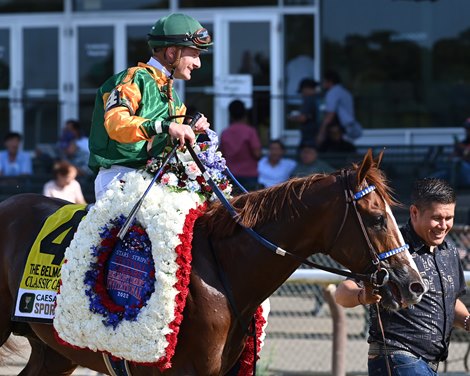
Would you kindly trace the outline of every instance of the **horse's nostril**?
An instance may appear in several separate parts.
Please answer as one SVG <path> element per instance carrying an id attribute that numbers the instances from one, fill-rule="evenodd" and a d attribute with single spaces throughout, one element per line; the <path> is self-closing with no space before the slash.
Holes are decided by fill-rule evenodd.
<path id="1" fill-rule="evenodd" d="M 413 282 L 415 283 L 411 283 L 409 287 L 410 292 L 415 294 L 420 295 L 424 293 L 425 292 L 425 288 L 424 287 L 421 283 L 417 282 Z"/>

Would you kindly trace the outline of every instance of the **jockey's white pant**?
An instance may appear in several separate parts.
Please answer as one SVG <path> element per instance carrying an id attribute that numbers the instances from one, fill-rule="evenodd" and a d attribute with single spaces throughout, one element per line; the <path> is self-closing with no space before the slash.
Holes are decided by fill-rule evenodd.
<path id="1" fill-rule="evenodd" d="M 100 168 L 97 176 L 95 179 L 95 199 L 98 200 L 102 197 L 108 188 L 109 185 L 114 181 L 121 178 L 125 174 L 130 171 L 134 171 L 135 169 L 118 165 L 114 165 L 109 168 Z"/>

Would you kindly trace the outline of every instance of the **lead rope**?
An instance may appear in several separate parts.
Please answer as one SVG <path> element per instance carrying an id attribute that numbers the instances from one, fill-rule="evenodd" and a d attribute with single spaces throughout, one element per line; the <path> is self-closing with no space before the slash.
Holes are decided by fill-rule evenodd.
<path id="1" fill-rule="evenodd" d="M 390 363 L 388 356 L 388 352 L 386 342 L 384 330 L 379 308 L 379 304 L 377 302 L 376 304 L 377 316 L 378 322 L 382 337 L 384 353 L 388 376 L 392 376 L 392 373 Z"/>

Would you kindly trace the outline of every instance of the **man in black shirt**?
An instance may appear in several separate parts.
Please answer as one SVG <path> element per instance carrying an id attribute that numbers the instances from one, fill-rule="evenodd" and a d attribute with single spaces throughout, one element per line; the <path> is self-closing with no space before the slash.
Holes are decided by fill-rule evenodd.
<path id="1" fill-rule="evenodd" d="M 455 192 L 446 181 L 436 179 L 423 179 L 416 181 L 412 195 L 412 204 L 410 208 L 410 221 L 401 229 L 404 239 L 410 246 L 409 250 L 428 288 L 421 301 L 414 306 L 392 312 L 380 308 L 381 296 L 349 279 L 339 285 L 336 292 L 336 301 L 345 308 L 370 303 L 369 356 L 368 363 L 369 375 L 388 375 L 385 357 L 387 353 L 392 375 L 436 375 L 439 362 L 446 359 L 452 328 L 459 327 L 469 331 L 470 327 L 470 314 L 459 298 L 465 292 L 465 280 L 457 250 L 454 244 L 445 239 L 453 224 L 456 200 Z M 383 327 L 383 336 L 380 326 L 378 310 Z"/>

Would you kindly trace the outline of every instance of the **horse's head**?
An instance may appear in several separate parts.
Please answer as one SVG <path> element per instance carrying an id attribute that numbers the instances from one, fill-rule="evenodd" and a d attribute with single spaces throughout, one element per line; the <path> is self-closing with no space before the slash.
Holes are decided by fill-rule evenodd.
<path id="1" fill-rule="evenodd" d="M 375 161 L 372 156 L 370 149 L 362 161 L 354 170 L 337 177 L 342 183 L 346 198 L 345 215 L 340 231 L 332 250 L 331 256 L 355 273 L 375 273 L 375 288 L 379 288 L 382 299 L 381 303 L 386 309 L 395 310 L 419 302 L 425 290 L 424 284 L 405 243 L 391 210 L 392 201 L 385 183 L 383 174 L 378 168 L 382 155 Z M 356 252 L 355 257 L 351 257 L 351 252 Z"/>

